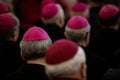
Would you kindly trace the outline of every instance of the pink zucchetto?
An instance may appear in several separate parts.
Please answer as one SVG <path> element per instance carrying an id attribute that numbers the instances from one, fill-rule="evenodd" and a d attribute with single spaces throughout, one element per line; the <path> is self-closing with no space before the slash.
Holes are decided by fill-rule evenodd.
<path id="1" fill-rule="evenodd" d="M 62 74 L 71 74 L 79 72 L 81 65 L 84 61 L 84 63 L 86 62 L 85 53 L 83 49 L 75 43 L 69 40 L 65 39 L 61 39 L 56 41 L 48 48 L 48 50 L 45 57 L 47 58 L 45 58 L 46 64 L 46 73 L 50 74 L 50 75 L 54 76 Z"/>
<path id="2" fill-rule="evenodd" d="M 81 2 L 79 2 L 75 4 L 72 6 L 72 11 L 77 12 L 81 12 L 85 11 L 88 7 L 85 3 Z"/>
<path id="3" fill-rule="evenodd" d="M 43 6 L 42 13 L 41 14 L 44 19 L 49 19 L 55 16 L 59 10 L 56 4 L 55 3 L 51 3 L 49 4 L 44 7 Z"/>
<path id="4" fill-rule="evenodd" d="M 84 51 L 75 43 L 70 40 L 66 39 L 61 39 L 56 41 L 55 41 L 49 48 L 46 54 L 46 63 L 51 65 L 60 64 L 70 60 L 74 58 L 74 56 L 78 55 L 79 54 L 83 54 L 84 57 Z M 83 59 L 79 57 L 82 57 L 80 55 L 76 57 L 80 59 L 78 60 Z M 79 51 L 80 48 L 80 53 Z"/>
<path id="5" fill-rule="evenodd" d="M 78 49 L 77 43 L 76 45 L 74 42 L 73 42 L 69 40 L 62 39 L 57 41 L 48 49 L 46 56 L 46 62 L 49 64 L 58 64 L 64 61 L 71 59 L 76 53 Z"/>
<path id="6" fill-rule="evenodd" d="M 60 4 L 54 3 L 50 3 L 46 5 L 45 5 L 42 10 L 41 12 L 42 16 L 41 14 L 41 19 L 44 24 L 54 24 L 55 22 L 55 25 L 57 21 L 58 23 L 58 20 L 62 19 L 60 18 L 64 19 L 64 12 Z M 63 19 L 62 21 L 64 21 Z M 62 24 L 62 23 L 61 22 L 61 24 Z"/>
<path id="7" fill-rule="evenodd" d="M 87 4 L 82 2 L 78 2 L 76 3 L 71 7 L 70 16 L 70 17 L 77 16 L 83 16 L 88 19 L 89 19 L 90 15 L 90 10 Z"/>
<path id="8" fill-rule="evenodd" d="M 8 5 L 6 3 L 2 2 L 0 2 L 0 14 L 7 13 L 8 13 L 10 9 Z"/>
<path id="9" fill-rule="evenodd" d="M 0 35 L 2 36 L 6 35 L 11 31 L 14 26 L 14 22 L 15 24 L 13 16 L 9 15 L 11 14 L 3 13 L 5 14 L 1 14 L 0 17 Z"/>
<path id="10" fill-rule="evenodd" d="M 22 39 L 22 41 L 31 41 L 44 40 L 49 38 L 49 37 L 46 31 L 39 27 L 34 26 L 30 28 L 25 32 L 25 33 Z"/>
<path id="11" fill-rule="evenodd" d="M 81 16 L 73 16 L 72 19 L 71 17 L 69 21 L 68 21 L 66 26 L 71 29 L 81 29 L 89 26 L 89 24 L 86 18 L 85 18 Z"/>
<path id="12" fill-rule="evenodd" d="M 117 6 L 110 4 L 106 4 L 108 5 L 105 5 L 100 9 L 99 14 L 100 18 L 105 19 L 107 19 L 113 17 L 117 15 L 119 11 L 119 8 Z"/>

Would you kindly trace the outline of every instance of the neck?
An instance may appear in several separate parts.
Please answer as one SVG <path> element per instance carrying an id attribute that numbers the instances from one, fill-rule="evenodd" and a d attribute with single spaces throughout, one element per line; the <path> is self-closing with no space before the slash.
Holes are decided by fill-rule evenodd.
<path id="1" fill-rule="evenodd" d="M 81 41 L 76 43 L 79 45 L 85 47 L 87 47 L 87 45 L 86 41 Z"/>
<path id="2" fill-rule="evenodd" d="M 117 23 L 116 25 L 109 27 L 116 30 L 120 29 L 119 28 L 119 25 Z"/>
<path id="3" fill-rule="evenodd" d="M 71 78 L 75 79 L 82 80 L 80 74 L 76 74 L 72 75 L 63 75 L 59 77 L 62 78 L 70 78 L 73 79 Z"/>
<path id="4" fill-rule="evenodd" d="M 40 58 L 40 59 L 28 60 L 27 63 L 30 64 L 40 64 L 45 65 L 45 58 Z"/>

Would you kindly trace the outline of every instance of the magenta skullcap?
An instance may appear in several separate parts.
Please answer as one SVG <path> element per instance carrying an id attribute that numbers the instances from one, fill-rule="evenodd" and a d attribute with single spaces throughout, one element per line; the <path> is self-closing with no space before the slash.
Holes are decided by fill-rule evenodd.
<path id="1" fill-rule="evenodd" d="M 7 33 L 11 31 L 14 26 L 14 19 L 12 15 L 5 13 L 3 14 L 1 14 L 0 17 L 0 35 L 3 36 L 7 34 Z"/>
<path id="2" fill-rule="evenodd" d="M 0 14 L 6 13 L 9 12 L 10 9 L 9 9 L 8 5 L 3 2 L 0 2 Z"/>
<path id="3" fill-rule="evenodd" d="M 119 8 L 117 6 L 110 4 L 106 4 L 108 5 L 105 5 L 101 8 L 99 12 L 99 16 L 103 19 L 107 19 L 113 17 L 117 15 L 119 11 Z"/>
<path id="4" fill-rule="evenodd" d="M 46 63 L 49 64 L 58 64 L 66 61 L 69 60 L 75 56 L 78 50 L 78 48 L 77 44 L 69 40 L 65 39 L 61 39 L 56 41 L 55 41 L 49 48 L 46 54 Z"/>
<path id="5" fill-rule="evenodd" d="M 58 6 L 54 3 L 50 3 L 46 5 L 45 5 L 42 10 L 41 14 L 44 19 L 50 19 L 54 17 L 57 13 L 59 11 Z"/>
<path id="6" fill-rule="evenodd" d="M 85 18 L 81 16 L 73 16 L 72 19 L 71 17 L 69 21 L 68 21 L 66 26 L 69 28 L 74 29 L 81 29 L 87 27 L 89 24 L 86 18 Z"/>
<path id="7" fill-rule="evenodd" d="M 30 28 L 25 32 L 25 33 L 22 39 L 24 41 L 31 41 L 44 40 L 49 38 L 48 33 L 47 35 L 46 31 L 39 27 L 34 26 Z"/>
<path id="8" fill-rule="evenodd" d="M 72 11 L 78 12 L 82 12 L 86 10 L 88 8 L 86 4 L 82 2 L 79 2 L 75 4 L 72 6 Z"/>

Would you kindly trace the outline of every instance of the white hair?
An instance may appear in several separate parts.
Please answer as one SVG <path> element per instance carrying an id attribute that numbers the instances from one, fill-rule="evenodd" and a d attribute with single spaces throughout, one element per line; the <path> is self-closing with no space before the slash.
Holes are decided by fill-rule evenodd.
<path id="1" fill-rule="evenodd" d="M 41 20 L 42 20 L 44 24 L 55 23 L 59 20 L 60 17 L 64 17 L 64 12 L 61 6 L 62 5 L 56 4 L 57 8 L 58 6 L 58 11 L 56 15 L 50 19 L 44 19 L 42 16 Z"/>
<path id="2" fill-rule="evenodd" d="M 9 37 L 13 36 L 13 35 L 15 31 L 19 33 L 20 22 L 18 18 L 12 13 L 7 13 L 12 16 L 14 20 L 14 25 L 12 29 L 9 33 Z"/>
<path id="3" fill-rule="evenodd" d="M 84 40 L 85 37 L 87 32 L 90 32 L 90 25 L 88 25 L 88 26 L 82 29 L 72 29 L 67 26 L 65 28 L 65 36 L 69 39 L 75 41 L 80 41 Z"/>
<path id="4" fill-rule="evenodd" d="M 37 59 L 38 58 L 44 57 L 46 52 L 48 48 L 52 43 L 51 39 L 49 38 L 50 39 L 36 41 L 22 41 L 20 42 L 20 46 L 22 54 L 22 56 L 23 56 L 25 60 Z"/>
<path id="5" fill-rule="evenodd" d="M 77 51 L 75 56 L 69 60 L 61 63 L 60 64 L 52 65 L 46 63 L 46 72 L 49 77 L 54 77 L 63 75 L 74 74 L 79 73 L 81 65 L 81 64 L 86 62 L 86 59 L 84 50 L 80 47 L 78 47 L 78 51 Z"/>

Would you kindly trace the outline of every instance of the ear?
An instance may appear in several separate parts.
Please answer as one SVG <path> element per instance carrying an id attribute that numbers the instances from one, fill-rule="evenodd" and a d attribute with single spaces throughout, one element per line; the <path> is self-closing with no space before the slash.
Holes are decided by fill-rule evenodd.
<path id="1" fill-rule="evenodd" d="M 19 31 L 16 30 L 16 32 L 15 30 L 9 39 L 10 40 L 16 42 L 18 38 L 19 34 Z"/>
<path id="2" fill-rule="evenodd" d="M 81 65 L 80 72 L 81 80 L 86 80 L 87 74 L 86 72 L 87 68 L 86 63 L 82 63 Z"/>
<path id="3" fill-rule="evenodd" d="M 22 51 L 20 51 L 21 56 L 22 60 L 26 61 L 25 60 L 23 56 Z"/>
<path id="4" fill-rule="evenodd" d="M 9 40 L 15 42 L 15 31 L 14 33 L 10 35 Z"/>
<path id="5" fill-rule="evenodd" d="M 13 37 L 14 41 L 18 41 L 17 40 L 19 36 L 19 31 L 17 29 L 14 33 L 14 39 Z"/>
<path id="6" fill-rule="evenodd" d="M 64 17 L 60 17 L 57 22 L 57 25 L 61 28 L 63 28 L 65 22 Z"/>
<path id="7" fill-rule="evenodd" d="M 87 45 L 89 44 L 90 34 L 90 32 L 87 32 L 85 36 L 85 40 Z"/>
<path id="8" fill-rule="evenodd" d="M 66 32 L 64 32 L 65 38 L 66 36 Z"/>

